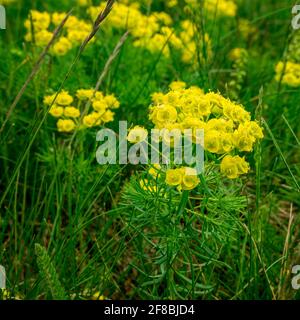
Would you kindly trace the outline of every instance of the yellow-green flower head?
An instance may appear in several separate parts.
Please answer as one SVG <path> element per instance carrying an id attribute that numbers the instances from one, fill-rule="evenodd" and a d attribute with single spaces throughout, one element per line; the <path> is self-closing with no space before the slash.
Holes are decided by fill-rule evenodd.
<path id="1" fill-rule="evenodd" d="M 67 38 L 71 44 L 80 45 L 89 34 L 90 33 L 89 31 L 75 30 L 70 30 L 69 32 L 68 30 Z"/>
<path id="2" fill-rule="evenodd" d="M 180 100 L 181 96 L 183 91 L 182 92 L 179 88 L 178 90 L 172 90 L 165 95 L 165 103 L 163 104 L 168 104 L 176 107 L 180 106 L 181 101 Z"/>
<path id="3" fill-rule="evenodd" d="M 253 149 L 254 145 L 256 141 L 263 138 L 263 133 L 262 129 L 257 123 L 253 121 L 250 121 L 243 124 L 240 124 L 237 130 L 234 131 L 233 135 L 233 139 L 235 147 L 240 151 L 251 152 Z"/>
<path id="4" fill-rule="evenodd" d="M 177 186 L 181 184 L 183 180 L 183 171 L 180 169 L 168 169 L 166 173 L 166 183 L 170 186 Z"/>
<path id="5" fill-rule="evenodd" d="M 188 106 L 190 108 L 190 112 L 194 113 L 196 115 L 201 118 L 210 115 L 212 111 L 212 107 L 209 100 L 205 96 L 199 95 L 195 95 Z"/>
<path id="6" fill-rule="evenodd" d="M 114 119 L 114 114 L 115 116 L 114 112 L 110 111 L 112 110 L 108 110 L 102 115 L 101 120 L 105 123 L 112 122 Z"/>
<path id="7" fill-rule="evenodd" d="M 199 178 L 198 178 L 196 169 L 187 167 L 181 169 L 183 172 L 183 177 L 181 186 L 183 190 L 192 190 L 198 186 L 200 182 Z"/>
<path id="8" fill-rule="evenodd" d="M 60 25 L 63 20 L 64 20 L 67 14 L 68 13 L 62 12 L 63 13 L 56 12 L 55 11 L 52 15 L 51 19 L 53 24 L 56 26 Z"/>
<path id="9" fill-rule="evenodd" d="M 166 96 L 162 93 L 160 92 L 156 92 L 158 93 L 153 93 L 151 96 L 152 100 L 154 104 L 154 105 L 158 105 L 163 104 L 167 102 Z"/>
<path id="10" fill-rule="evenodd" d="M 45 96 L 44 99 L 44 101 L 43 101 L 46 106 L 50 106 L 54 101 L 56 95 L 55 94 L 53 95 Z"/>
<path id="11" fill-rule="evenodd" d="M 223 106 L 227 104 L 231 104 L 231 103 L 228 99 L 224 98 L 221 94 L 212 92 L 210 92 L 205 95 L 205 96 L 208 100 L 211 105 L 212 109 L 212 112 L 217 113 L 222 113 Z"/>
<path id="12" fill-rule="evenodd" d="M 233 141 L 233 135 L 229 133 L 227 133 L 223 131 L 211 130 L 206 130 L 205 133 L 204 145 L 205 149 L 206 150 L 212 153 L 221 154 L 227 153 L 233 150 L 234 146 Z"/>
<path id="13" fill-rule="evenodd" d="M 61 37 L 53 46 L 51 50 L 51 52 L 55 55 L 60 56 L 64 55 L 69 51 L 72 49 L 72 44 L 69 39 L 65 37 Z"/>
<path id="14" fill-rule="evenodd" d="M 95 98 L 93 99 L 100 101 L 102 101 L 104 99 L 104 95 L 101 91 L 97 91 L 95 94 Z"/>
<path id="15" fill-rule="evenodd" d="M 91 114 L 84 116 L 83 121 L 83 125 L 90 128 L 96 125 L 96 123 L 99 118 L 101 116 L 99 116 L 97 120 L 97 118 L 95 115 L 96 115 L 96 113 L 92 113 L 94 114 Z"/>
<path id="16" fill-rule="evenodd" d="M 90 128 L 93 127 L 101 125 L 104 121 L 103 114 L 97 112 L 93 112 L 83 118 L 83 125 Z M 110 121 L 105 121 L 108 122 Z"/>
<path id="17" fill-rule="evenodd" d="M 223 105 L 223 110 L 224 116 L 236 123 L 244 123 L 248 121 L 250 121 L 251 118 L 250 113 L 245 110 L 242 106 L 234 104 L 228 101 L 228 102 Z"/>
<path id="18" fill-rule="evenodd" d="M 63 117 L 64 112 L 64 108 L 56 105 L 53 105 L 50 110 L 49 112 L 53 117 L 60 118 L 62 115 Z"/>
<path id="19" fill-rule="evenodd" d="M 116 109 L 118 109 L 120 107 L 120 103 L 116 98 L 115 96 L 111 94 L 112 95 L 108 95 L 104 97 L 104 100 L 109 108 Z"/>
<path id="20" fill-rule="evenodd" d="M 79 20 L 78 18 L 74 16 L 70 16 L 67 21 L 65 25 L 65 26 L 68 30 L 72 29 L 76 29 L 77 24 L 78 26 Z"/>
<path id="21" fill-rule="evenodd" d="M 64 110 L 64 116 L 72 118 L 76 118 L 80 117 L 80 110 L 77 108 L 70 106 L 71 107 L 66 107 Z"/>
<path id="22" fill-rule="evenodd" d="M 276 69 L 276 74 L 275 79 L 277 82 L 282 81 L 283 84 L 293 87 L 299 87 L 300 85 L 300 64 L 287 61 L 286 64 L 281 61 L 276 65 L 275 71 Z"/>
<path id="23" fill-rule="evenodd" d="M 31 10 L 29 14 L 29 18 L 25 21 L 25 25 L 26 29 L 30 32 L 32 30 L 32 26 L 34 31 L 35 32 L 48 29 L 49 25 L 50 25 L 51 17 L 49 13 L 45 12 L 40 12 L 35 10 Z"/>
<path id="24" fill-rule="evenodd" d="M 106 111 L 108 107 L 106 102 L 104 101 L 106 100 L 95 100 L 92 105 L 94 110 L 100 113 L 100 114 L 104 114 Z"/>
<path id="25" fill-rule="evenodd" d="M 128 134 L 127 139 L 130 143 L 138 143 L 146 140 L 148 136 L 148 134 L 147 130 L 143 127 L 139 126 L 135 126 L 134 128 L 130 130 Z"/>
<path id="26" fill-rule="evenodd" d="M 76 126 L 75 122 L 72 120 L 67 120 L 59 119 L 57 123 L 57 127 L 59 132 L 63 132 L 67 133 L 71 132 L 75 130 Z"/>
<path id="27" fill-rule="evenodd" d="M 81 89 L 77 90 L 76 96 L 79 100 L 83 101 L 84 100 L 90 99 L 92 98 L 94 93 L 94 89 Z"/>
<path id="28" fill-rule="evenodd" d="M 163 12 L 156 12 L 154 13 L 154 17 L 155 17 L 158 23 L 163 24 L 167 26 L 168 26 L 172 25 L 173 21 L 170 15 L 165 12 L 161 11 Z"/>
<path id="29" fill-rule="evenodd" d="M 72 96 L 66 91 L 63 91 L 59 93 L 55 102 L 59 105 L 62 106 L 68 106 L 72 104 L 74 100 Z"/>
<path id="30" fill-rule="evenodd" d="M 205 132 L 205 144 L 204 142 L 205 150 L 206 150 L 212 153 L 220 153 L 222 149 L 221 140 L 221 134 L 219 131 L 215 130 L 210 130 Z"/>
<path id="31" fill-rule="evenodd" d="M 248 173 L 250 169 L 248 163 L 244 160 L 246 159 L 239 157 L 241 156 L 232 156 L 228 155 L 223 158 L 223 159 L 220 167 L 222 175 L 223 174 L 230 179 L 235 179 L 239 177 L 241 175 Z"/>
<path id="32" fill-rule="evenodd" d="M 216 118 L 209 120 L 206 124 L 206 129 L 209 130 L 215 130 L 226 133 L 232 133 L 234 128 L 234 125 L 232 120 L 227 120 L 223 118 Z"/>
<path id="33" fill-rule="evenodd" d="M 53 36 L 54 35 L 50 32 L 46 30 L 41 30 L 37 32 L 36 32 L 34 36 L 35 42 L 38 47 L 44 47 L 49 43 Z M 32 34 L 33 33 L 27 33 L 25 36 L 25 41 L 29 42 L 33 41 Z"/>
<path id="34" fill-rule="evenodd" d="M 179 187 L 179 189 L 184 190 L 191 190 L 195 188 L 199 185 L 200 181 L 197 175 L 197 173 L 196 169 L 188 167 L 181 167 L 183 168 L 172 169 L 168 169 L 166 173 L 166 183 L 170 186 Z"/>
<path id="35" fill-rule="evenodd" d="M 231 151 L 234 149 L 233 136 L 232 134 L 224 132 L 224 133 L 221 134 L 220 141 L 220 149 L 218 153 L 222 153 L 221 154 L 230 152 Z"/>
<path id="36" fill-rule="evenodd" d="M 237 12 L 237 6 L 235 2 L 231 0 L 205 0 L 204 3 L 204 8 L 210 13 L 214 15 L 216 14 L 229 17 L 235 17 Z M 188 2 L 194 2 L 195 4 L 195 0 L 185 0 Z"/>
<path id="37" fill-rule="evenodd" d="M 176 122 L 177 118 L 177 112 L 176 108 L 170 105 L 160 105 L 162 106 L 158 106 L 156 112 L 156 120 L 161 123 L 172 123 Z"/>
<path id="38" fill-rule="evenodd" d="M 249 122 L 244 123 L 244 127 L 249 133 L 251 135 L 256 139 L 262 139 L 264 136 L 262 128 L 261 128 L 257 122 L 253 121 L 249 121 Z"/>
<path id="39" fill-rule="evenodd" d="M 253 147 L 255 142 L 255 138 L 250 135 L 249 135 L 246 133 L 241 132 L 238 130 L 234 132 L 233 137 L 235 139 L 233 139 L 235 147 L 240 151 L 248 152 L 252 152 L 253 151 Z"/>

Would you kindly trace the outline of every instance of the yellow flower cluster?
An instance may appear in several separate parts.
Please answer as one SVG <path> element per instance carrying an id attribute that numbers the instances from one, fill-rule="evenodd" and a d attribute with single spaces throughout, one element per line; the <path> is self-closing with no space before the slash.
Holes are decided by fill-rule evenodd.
<path id="1" fill-rule="evenodd" d="M 111 110 L 119 108 L 120 104 L 113 94 L 105 96 L 102 92 L 98 91 L 94 94 L 94 89 L 79 89 L 76 94 L 77 102 L 77 107 L 73 107 L 74 98 L 66 91 L 61 91 L 56 98 L 56 94 L 44 97 L 44 104 L 47 106 L 51 106 L 49 113 L 54 117 L 59 119 L 57 123 L 57 127 L 58 131 L 67 133 L 72 132 L 77 128 L 79 129 L 88 128 L 99 126 L 114 120 L 114 112 Z M 84 103 L 90 101 L 94 110 L 91 113 L 81 117 L 80 106 Z"/>
<path id="2" fill-rule="evenodd" d="M 207 59 L 210 60 L 212 56 L 212 49 L 211 40 L 206 32 L 203 39 L 199 39 L 196 35 L 200 33 L 196 29 L 195 24 L 188 20 L 186 20 L 181 23 L 182 30 L 179 35 L 179 38 L 181 42 L 182 58 L 183 62 L 193 64 L 197 62 L 197 55 L 203 52 L 204 48 L 206 52 Z"/>
<path id="3" fill-rule="evenodd" d="M 142 189 L 151 193 L 156 193 L 158 190 L 157 186 L 154 180 L 160 179 L 163 173 L 165 176 L 165 182 L 170 186 L 175 186 L 179 191 L 186 190 L 191 190 L 197 187 L 200 182 L 199 178 L 198 178 L 196 169 L 189 167 L 183 167 L 175 169 L 168 169 L 164 172 L 162 168 L 159 164 L 155 164 L 148 170 L 148 174 L 153 178 L 151 180 L 147 179 L 140 180 L 140 185 Z M 145 140 L 147 138 L 148 134 L 147 130 L 141 126 L 137 126 L 131 129 L 127 137 L 127 140 L 132 143 L 138 143 Z"/>
<path id="4" fill-rule="evenodd" d="M 170 186 L 175 186 L 181 190 L 191 190 L 195 188 L 199 185 L 200 181 L 197 175 L 197 173 L 196 169 L 188 167 L 181 167 L 183 168 L 172 169 L 168 169 L 166 173 L 166 183 Z"/>
<path id="5" fill-rule="evenodd" d="M 263 130 L 256 121 L 251 121 L 251 114 L 245 110 L 242 105 L 235 103 L 218 93 L 210 92 L 205 94 L 203 90 L 195 86 L 187 88 L 186 83 L 179 81 L 175 81 L 170 84 L 169 91 L 165 94 L 159 92 L 152 95 L 152 99 L 153 103 L 150 107 L 149 119 L 153 122 L 155 129 L 160 130 L 160 140 L 171 147 L 175 147 L 174 141 L 175 131 L 181 137 L 187 133 L 186 129 L 189 129 L 189 138 L 193 144 L 201 144 L 206 152 L 217 155 L 217 161 L 221 160 L 220 167 L 221 173 L 230 179 L 235 179 L 249 172 L 250 167 L 243 156 L 238 153 L 251 152 L 256 142 L 263 138 Z M 148 170 L 148 174 L 152 177 L 152 180 L 142 180 L 141 187 L 145 190 L 152 192 L 157 192 L 157 187 L 154 180 L 163 178 L 167 185 L 175 187 L 179 190 L 192 190 L 198 186 L 200 182 L 195 168 L 174 166 L 171 162 L 165 169 L 158 164 L 153 166 Z M 138 143 L 148 138 L 148 133 L 146 129 L 140 126 L 136 126 L 129 131 L 127 139 L 132 143 Z M 204 131 L 204 141 L 198 137 L 198 128 Z"/>
<path id="6" fill-rule="evenodd" d="M 104 23 L 107 29 L 126 29 L 130 30 L 131 34 L 135 39 L 134 46 L 139 47 L 146 47 L 149 51 L 154 52 L 161 51 L 165 45 L 165 49 L 163 53 L 167 56 L 169 55 L 169 49 L 166 45 L 169 35 L 174 31 L 171 31 L 166 27 L 172 24 L 172 20 L 170 16 L 163 12 L 159 12 L 148 15 L 144 15 L 140 10 L 137 2 L 129 4 L 119 3 L 115 3 L 112 11 Z M 102 9 L 103 10 L 106 4 L 104 1 L 99 7 L 89 7 L 88 12 L 94 20 Z"/>
<path id="7" fill-rule="evenodd" d="M 241 156 L 236 156 L 226 155 L 222 160 L 220 168 L 222 173 L 226 176 L 231 179 L 235 179 L 239 177 L 239 175 L 245 174 L 249 172 L 250 168 L 248 163 L 244 160 L 246 159 L 239 157 Z"/>
<path id="8" fill-rule="evenodd" d="M 204 44 L 207 49 L 207 55 L 211 57 L 211 45 L 209 37 L 206 33 L 204 40 L 196 39 L 196 31 L 193 23 L 187 20 L 181 23 L 181 31 L 178 35 L 173 27 L 172 29 L 173 20 L 166 12 L 155 12 L 149 15 L 146 15 L 141 12 L 139 3 L 134 2 L 129 4 L 120 3 L 116 3 L 110 14 L 104 23 L 106 30 L 117 29 L 129 29 L 134 39 L 133 45 L 136 47 L 143 47 L 153 53 L 162 51 L 162 52 L 165 57 L 169 57 L 172 49 L 179 50 L 182 54 L 182 60 L 187 63 L 191 63 L 195 62 L 197 52 L 202 52 Z M 96 18 L 99 12 L 105 8 L 105 2 L 99 7 L 92 7 L 88 8 L 88 14 L 94 19 Z"/>
<path id="9" fill-rule="evenodd" d="M 278 83 L 280 81 L 285 85 L 296 88 L 300 86 L 300 44 L 299 46 L 300 40 L 300 36 L 299 32 L 294 32 L 290 42 L 282 60 L 278 62 L 275 68 L 276 74 L 275 79 Z"/>
<path id="10" fill-rule="evenodd" d="M 209 12 L 213 13 L 217 12 L 218 15 L 221 15 L 229 17 L 235 17 L 237 13 L 237 6 L 235 2 L 231 0 L 205 0 L 205 7 Z"/>
<path id="11" fill-rule="evenodd" d="M 275 79 L 278 83 L 281 80 L 283 84 L 293 87 L 299 87 L 300 85 L 300 64 L 288 61 L 285 63 L 281 61 L 276 65 L 275 69 L 276 73 Z"/>
<path id="12" fill-rule="evenodd" d="M 106 28 L 119 29 L 128 29 L 135 38 L 150 37 L 156 32 L 158 32 L 162 23 L 167 24 L 173 23 L 171 17 L 165 13 L 154 13 L 147 16 L 140 11 L 138 3 L 126 4 L 116 2 L 110 14 L 105 21 L 104 24 Z M 93 21 L 97 16 L 106 6 L 106 2 L 102 2 L 100 6 L 88 8 L 88 14 L 92 17 Z"/>
<path id="13" fill-rule="evenodd" d="M 28 42 L 33 42 L 39 47 L 43 47 L 47 45 L 50 41 L 53 35 L 54 34 L 50 31 L 56 27 L 62 22 L 66 15 L 66 13 L 60 13 L 56 12 L 52 14 L 45 12 L 40 12 L 35 10 L 31 10 L 28 18 L 25 22 L 25 26 L 27 30 L 27 34 L 25 36 L 25 40 Z M 74 47 L 79 46 L 92 30 L 92 25 L 87 23 L 84 21 L 79 19 L 74 16 L 70 16 L 64 27 L 64 32 L 62 36 L 56 41 L 52 48 L 50 52 L 54 55 L 60 56 L 64 55 L 68 52 Z"/>
<path id="14" fill-rule="evenodd" d="M 156 180 L 164 174 L 166 184 L 173 187 L 177 187 L 178 191 L 186 190 L 190 191 L 196 188 L 200 184 L 200 179 L 198 178 L 196 169 L 189 167 L 184 167 L 173 169 L 167 169 L 164 173 L 160 165 L 155 165 L 149 169 L 148 173 L 152 178 L 152 180 L 144 179 L 140 181 L 140 186 L 146 191 L 152 193 L 156 193 L 158 190 L 157 186 L 154 180 Z"/>
<path id="15" fill-rule="evenodd" d="M 235 103 L 225 98 L 218 93 L 211 92 L 206 94 L 198 87 L 194 87 L 186 88 L 185 82 L 173 82 L 170 86 L 168 94 L 156 93 L 152 95 L 153 104 L 150 108 L 150 119 L 154 124 L 156 129 L 162 130 L 166 129 L 170 130 L 177 129 L 183 134 L 185 129 L 192 129 L 192 139 L 193 143 L 202 143 L 197 140 L 196 129 L 203 129 L 205 138 L 204 145 L 204 149 L 212 154 L 223 155 L 230 153 L 245 152 L 251 152 L 255 144 L 258 140 L 263 138 L 262 128 L 255 121 L 251 121 L 251 114 L 245 110 L 243 106 Z M 165 144 L 171 143 L 169 139 L 162 134 L 162 138 Z M 247 173 L 242 170 L 238 170 L 238 174 Z M 223 170 L 224 174 L 227 171 Z M 227 176 L 232 178 L 232 175 Z"/>
<path id="16" fill-rule="evenodd" d="M 216 14 L 220 16 L 235 17 L 237 13 L 237 6 L 235 2 L 231 0 L 204 0 L 204 8 L 209 14 L 214 15 Z M 198 0 L 185 0 L 186 3 L 191 6 L 194 7 L 201 5 L 201 2 Z"/>

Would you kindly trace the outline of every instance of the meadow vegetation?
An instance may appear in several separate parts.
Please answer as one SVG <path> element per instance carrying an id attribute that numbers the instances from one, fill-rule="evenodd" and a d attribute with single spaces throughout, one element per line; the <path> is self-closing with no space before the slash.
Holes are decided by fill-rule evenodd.
<path id="1" fill-rule="evenodd" d="M 0 1 L 6 8 L 7 30 L 0 30 L 0 262 L 7 270 L 7 290 L 0 293 L 1 299 L 299 299 L 300 292 L 291 287 L 292 267 L 300 263 L 300 141 L 300 30 L 292 30 L 291 1 L 253 0 L 119 0 L 115 1 L 87 0 L 40 1 L 8 0 Z M 185 129 L 192 129 L 190 138 L 193 148 L 200 144 L 194 130 L 204 129 L 205 171 L 199 174 L 191 164 L 129 164 L 100 165 L 96 159 L 98 130 L 108 128 L 118 132 L 119 121 L 128 121 L 128 147 L 145 139 L 152 128 L 162 130 L 162 140 L 173 149 L 176 137 L 168 135 L 165 128 L 181 134 Z"/>

